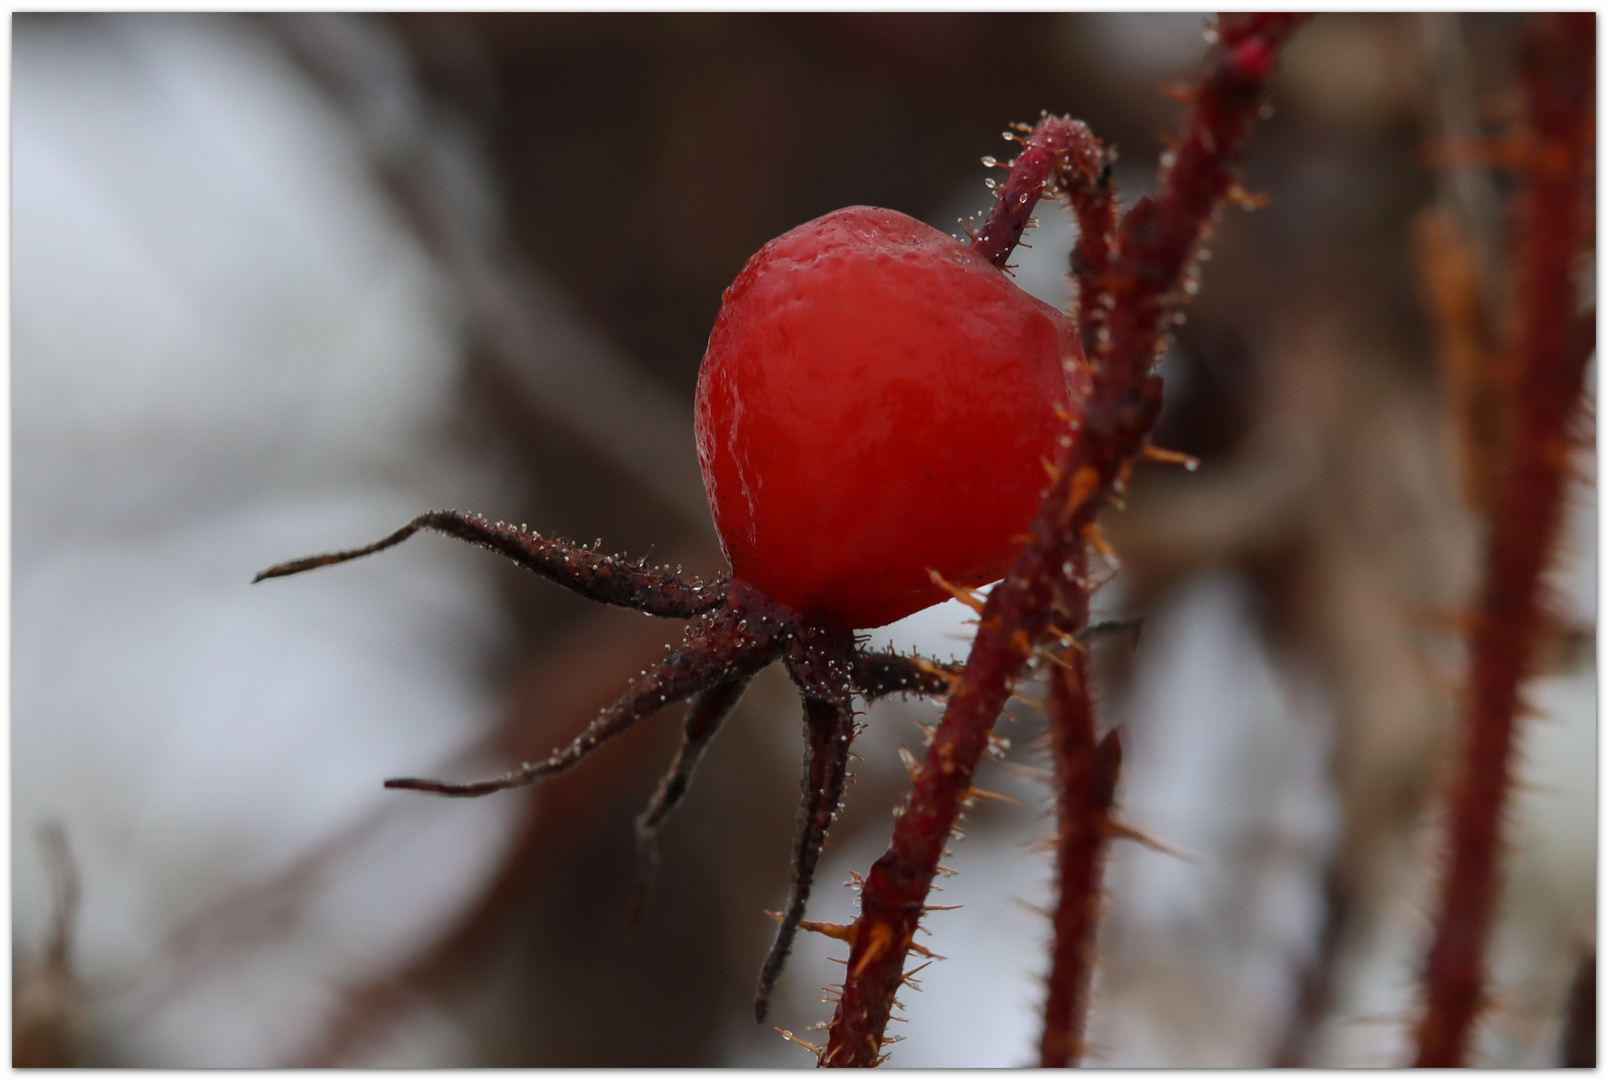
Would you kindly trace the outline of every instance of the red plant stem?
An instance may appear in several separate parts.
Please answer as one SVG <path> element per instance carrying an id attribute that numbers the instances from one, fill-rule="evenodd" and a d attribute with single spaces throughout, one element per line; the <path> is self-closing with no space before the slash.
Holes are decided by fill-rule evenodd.
<path id="1" fill-rule="evenodd" d="M 1174 162 L 1164 170 L 1157 197 L 1140 202 L 1124 221 L 1113 263 L 1100 285 L 1114 300 L 1084 415 L 1072 419 L 1073 438 L 1015 566 L 988 598 L 966 667 L 946 708 L 886 853 L 873 866 L 865 882 L 845 981 L 821 1066 L 876 1065 L 909 949 L 948 838 L 970 793 L 977 765 L 1015 680 L 1045 634 L 1058 588 L 1082 552 L 1085 532 L 1142 447 L 1160 409 L 1160 382 L 1150 372 L 1195 245 L 1231 181 L 1230 166 L 1253 122 L 1277 48 L 1296 24 L 1298 17 L 1281 15 L 1226 16 Z"/>
<path id="2" fill-rule="evenodd" d="M 1118 210 L 1107 157 L 1101 141 L 1081 121 L 1045 114 L 1022 142 L 1024 149 L 1009 165 L 1011 171 L 982 230 L 975 239 L 972 249 L 1002 269 L 1024 232 L 1040 196 L 1059 193 L 1070 203 L 1079 223 L 1079 238 L 1072 257 L 1073 274 L 1078 282 L 1078 327 L 1084 356 L 1092 356 L 1100 340 L 1107 307 L 1104 278 L 1113 256 Z"/>
<path id="3" fill-rule="evenodd" d="M 1482 996 L 1483 948 L 1499 886 L 1500 827 L 1508 795 L 1513 738 L 1520 686 L 1533 669 L 1543 625 L 1539 583 L 1560 520 L 1571 441 L 1570 426 L 1578 410 L 1591 339 L 1582 333 L 1572 275 L 1585 218 L 1595 85 L 1595 17 L 1587 13 L 1539 17 L 1526 38 L 1522 61 L 1531 141 L 1518 211 L 1516 264 L 1519 321 L 1515 346 L 1521 377 L 1515 392 L 1510 454 L 1488 540 L 1484 581 L 1470 641 L 1470 680 L 1463 718 L 1464 746 L 1449 813 L 1449 858 L 1442 885 L 1435 935 L 1424 966 L 1426 1009 L 1418 1027 L 1416 1066 L 1453 1067 L 1464 1064 Z"/>
<path id="4" fill-rule="evenodd" d="M 1095 938 L 1101 899 L 1100 888 L 1112 807 L 1121 761 L 1120 737 L 1115 729 L 1098 742 L 1087 651 L 1073 647 L 1051 671 L 1048 717 L 1057 788 L 1057 901 L 1053 916 L 1054 937 L 1040 1049 L 1040 1067 L 1067 1067 L 1081 1063 Z"/>
<path id="5" fill-rule="evenodd" d="M 1097 185 L 1103 173 L 1103 158 L 1100 145 L 1084 124 L 1066 117 L 1053 117 L 1046 114 L 1022 142 L 1024 148 L 1010 164 L 1010 173 L 971 249 L 998 267 L 1003 268 L 1030 221 L 1034 207 L 1041 196 L 1054 187 L 1071 188 Z"/>
<path id="6" fill-rule="evenodd" d="M 1120 207 L 1115 195 L 1109 164 L 1102 151 L 1102 164 L 1097 176 L 1080 178 L 1068 186 L 1067 194 L 1075 209 L 1079 224 L 1079 238 L 1072 254 L 1072 276 L 1077 285 L 1077 325 L 1085 357 L 1092 357 L 1098 352 L 1103 338 L 1110 298 L 1104 284 L 1114 252 Z"/>
<path id="7" fill-rule="evenodd" d="M 1104 281 L 1110 297 L 1105 338 L 1095 356 L 1097 368 L 1106 363 L 1150 363 L 1166 341 L 1163 321 L 1183 298 L 1176 291 L 1191 291 L 1187 279 L 1198 244 L 1234 178 L 1231 169 L 1253 122 L 1278 48 L 1303 17 L 1289 14 L 1226 14 L 1220 18 L 1217 43 L 1208 72 L 1192 93 L 1193 111 L 1169 164 L 1165 155 L 1157 195 L 1139 201 L 1124 218 L 1118 241 L 1120 256 Z"/>

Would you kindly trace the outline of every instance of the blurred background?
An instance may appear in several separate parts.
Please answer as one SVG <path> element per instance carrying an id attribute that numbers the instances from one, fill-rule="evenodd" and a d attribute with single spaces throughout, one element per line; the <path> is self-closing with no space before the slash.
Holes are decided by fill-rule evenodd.
<path id="1" fill-rule="evenodd" d="M 1157 88 L 1192 77 L 1205 47 L 1201 15 L 16 15 L 13 24 L 13 412 L 12 902 L 15 1063 L 115 1066 L 810 1066 L 811 1056 L 753 1021 L 748 1002 L 785 893 L 803 739 L 797 695 L 775 669 L 756 681 L 663 836 L 661 869 L 644 925 L 624 933 L 635 817 L 675 748 L 673 710 L 542 789 L 461 803 L 381 790 L 391 774 L 474 776 L 561 744 L 681 633 L 680 625 L 592 605 L 478 551 L 429 536 L 355 565 L 250 588 L 252 573 L 282 559 L 369 541 L 427 508 L 458 507 L 712 575 L 724 569 L 696 472 L 690 410 L 698 363 L 724 287 L 767 238 L 844 204 L 886 205 L 950 231 L 987 204 L 981 155 L 1010 156 L 999 132 L 1044 110 L 1075 114 L 1122 152 L 1116 181 L 1128 203 L 1153 187 L 1156 159 L 1183 109 Z M 1163 366 L 1169 399 L 1157 443 L 1201 456 L 1198 473 L 1142 466 L 1127 510 L 1106 522 L 1125 568 L 1096 601 L 1145 624 L 1097 646 L 1105 722 L 1127 727 L 1123 815 L 1172 850 L 1119 842 L 1112 855 L 1091 1026 L 1092 1065 L 1386 1065 L 1405 1061 L 1459 670 L 1456 622 L 1478 574 L 1477 431 L 1457 390 L 1469 332 L 1495 341 L 1508 299 L 1508 177 L 1476 160 L 1433 168 L 1432 146 L 1502 131 L 1513 118 L 1515 15 L 1324 15 L 1290 44 L 1243 172 L 1270 207 L 1221 217 L 1199 295 Z M 1586 437 L 1553 584 L 1560 629 L 1531 699 L 1480 1063 L 1518 1067 L 1555 1063 L 1569 981 L 1596 941 L 1595 440 Z M 894 1065 L 1017 1066 L 1033 1060 L 1047 936 L 1049 791 L 1035 776 L 1042 716 L 1021 701 L 999 727 L 1015 749 L 980 782 L 1019 799 L 974 812 L 924 943 L 942 955 L 907 1000 Z M 810 917 L 851 919 L 849 879 L 882 852 L 930 704 L 890 702 L 869 711 L 849 800 L 828 846 Z M 817 988 L 840 980 L 841 943 L 803 936 L 771 1015 L 796 1033 L 831 1015 Z M 1016 274 L 1024 288 L 1062 304 L 1071 226 L 1049 205 Z M 968 627 L 951 603 L 879 632 L 876 640 L 963 656 Z M 1439 271 L 1464 268 L 1484 322 L 1451 319 Z"/>

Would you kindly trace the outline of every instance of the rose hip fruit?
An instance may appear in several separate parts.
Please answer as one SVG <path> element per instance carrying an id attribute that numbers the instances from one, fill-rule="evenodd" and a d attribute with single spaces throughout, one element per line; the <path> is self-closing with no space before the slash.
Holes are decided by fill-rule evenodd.
<path id="1" fill-rule="evenodd" d="M 882 626 L 949 597 L 928 575 L 931 568 L 955 585 L 977 586 L 997 579 L 1010 567 L 1047 481 L 1043 462 L 1058 459 L 1068 411 L 1077 414 L 1087 381 L 1075 327 L 1064 315 L 1021 290 L 1001 271 L 950 237 L 897 211 L 851 206 L 797 227 L 763 246 L 728 288 L 700 370 L 696 401 L 697 448 L 715 525 L 735 578 L 782 604 L 852 629 Z"/>

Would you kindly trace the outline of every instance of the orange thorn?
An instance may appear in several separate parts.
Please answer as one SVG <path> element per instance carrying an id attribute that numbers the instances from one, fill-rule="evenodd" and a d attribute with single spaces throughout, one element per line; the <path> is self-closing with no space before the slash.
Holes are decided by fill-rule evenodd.
<path id="1" fill-rule="evenodd" d="M 952 690 L 960 681 L 960 675 L 937 666 L 919 657 L 910 657 L 912 664 L 925 673 L 945 680 Z M 929 728 L 929 738 L 931 733 Z"/>
<path id="2" fill-rule="evenodd" d="M 1063 658 L 1052 651 L 1040 648 L 1035 653 L 1042 659 L 1069 671 L 1076 671 L 1076 667 Z M 1081 649 L 1083 646 L 1077 646 Z"/>
<path id="3" fill-rule="evenodd" d="M 775 1030 L 787 1040 L 803 1047 L 815 1054 L 819 1057 L 823 1048 L 799 1038 L 789 1031 L 776 1026 Z"/>
<path id="4" fill-rule="evenodd" d="M 1188 471 L 1194 472 L 1199 466 L 1200 462 L 1198 457 L 1183 452 L 1165 449 L 1151 444 L 1146 444 L 1142 452 L 1143 457 L 1149 461 L 1165 464 L 1181 465 Z"/>
<path id="5" fill-rule="evenodd" d="M 1069 647 L 1077 647 L 1081 648 L 1082 644 L 1073 633 L 1068 632 L 1052 626 L 1048 628 L 1048 632 L 1054 636 L 1064 644 Z"/>
<path id="6" fill-rule="evenodd" d="M 1019 762 L 1004 761 L 998 763 L 998 767 L 1009 775 L 1032 782 L 1051 784 L 1056 780 L 1052 770 L 1040 767 L 1027 765 Z"/>
<path id="7" fill-rule="evenodd" d="M 870 942 L 852 973 L 853 977 L 857 978 L 861 976 L 866 968 L 883 954 L 891 944 L 893 934 L 892 927 L 879 923 L 872 927 Z"/>
<path id="8" fill-rule="evenodd" d="M 908 972 L 901 974 L 901 982 L 909 987 L 914 991 L 919 992 L 919 983 L 913 977 L 929 966 L 934 961 L 930 960 L 926 963 L 922 964 Z M 942 959 L 935 956 L 934 959 Z"/>
<path id="9" fill-rule="evenodd" d="M 1096 522 L 1090 522 L 1084 527 L 1083 534 L 1085 538 L 1107 562 L 1114 568 L 1120 567 L 1120 562 L 1114 550 Z"/>
<path id="10" fill-rule="evenodd" d="M 1097 469 L 1092 466 L 1084 465 L 1073 475 L 1066 502 L 1060 511 L 1059 524 L 1062 528 L 1066 528 L 1075 516 L 1101 487 L 1100 477 Z"/>
<path id="11" fill-rule="evenodd" d="M 998 793 L 978 788 L 974 786 L 967 790 L 967 797 L 973 797 L 994 800 L 1016 805 L 1020 805 L 1017 799 Z"/>
<path id="12" fill-rule="evenodd" d="M 914 756 L 907 748 L 901 745 L 898 749 L 899 755 L 902 762 L 905 766 L 913 782 L 918 779 L 919 769 L 919 765 Z"/>
<path id="13" fill-rule="evenodd" d="M 929 568 L 927 572 L 931 580 L 942 589 L 948 592 L 956 599 L 964 603 L 980 615 L 984 612 L 985 601 L 976 594 L 975 590 L 954 585 L 947 581 L 936 570 Z"/>
<path id="14" fill-rule="evenodd" d="M 817 933 L 830 938 L 847 942 L 852 946 L 856 938 L 858 929 L 858 920 L 848 924 L 837 924 L 808 921 L 799 921 L 798 928 L 805 931 Z M 764 912 L 778 922 L 783 921 L 783 915 L 768 909 Z"/>
<path id="15" fill-rule="evenodd" d="M 1265 193 L 1251 194 L 1238 183 L 1230 184 L 1226 197 L 1244 210 L 1249 211 L 1262 209 L 1271 204 L 1271 196 Z"/>
<path id="16" fill-rule="evenodd" d="M 1197 863 L 1201 860 L 1197 855 L 1163 841 L 1136 826 L 1119 820 L 1112 816 L 1107 816 L 1104 825 L 1104 831 L 1109 838 L 1131 840 L 1159 853 L 1170 855 L 1187 862 Z"/>

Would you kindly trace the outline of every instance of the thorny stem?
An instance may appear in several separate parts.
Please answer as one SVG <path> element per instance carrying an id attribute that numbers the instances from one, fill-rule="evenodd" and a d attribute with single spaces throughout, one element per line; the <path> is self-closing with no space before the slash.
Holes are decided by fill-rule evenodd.
<path id="1" fill-rule="evenodd" d="M 725 577 L 708 584 L 698 580 L 685 582 L 667 572 L 542 537 L 523 529 L 487 521 L 478 515 L 451 510 L 425 512 L 383 539 L 367 546 L 282 563 L 258 573 L 253 582 L 296 574 L 374 554 L 396 546 L 423 528 L 492 550 L 551 581 L 591 599 L 667 618 L 688 618 L 719 608 L 727 597 L 728 581 Z"/>
<path id="2" fill-rule="evenodd" d="M 1056 781 L 1056 904 L 1053 914 L 1054 933 L 1040 1048 L 1040 1067 L 1063 1067 L 1078 1065 L 1082 1060 L 1104 857 L 1110 833 L 1110 814 L 1121 764 L 1121 738 L 1115 729 L 1098 741 L 1088 650 L 1075 647 L 1066 650 L 1059 662 L 1049 665 L 1048 728 Z M 1081 577 L 1087 568 L 1075 562 L 1072 578 Z M 1086 619 L 1086 610 L 1072 609 L 1076 622 Z M 1078 597 L 1086 606 L 1087 594 L 1080 591 Z"/>
<path id="3" fill-rule="evenodd" d="M 1512 404 L 1510 453 L 1488 539 L 1484 580 L 1468 650 L 1470 678 L 1463 719 L 1464 747 L 1449 812 L 1449 858 L 1442 883 L 1434 939 L 1424 964 L 1425 1011 L 1416 1031 L 1418 1067 L 1456 1067 L 1466 1062 L 1472 1029 L 1482 1002 L 1483 948 L 1499 883 L 1500 828 L 1510 784 L 1510 763 L 1520 686 L 1532 671 L 1543 626 L 1539 583 L 1560 521 L 1571 439 L 1594 335 L 1576 311 L 1577 288 L 1572 275 L 1585 220 L 1594 100 L 1595 18 L 1588 14 L 1540 16 L 1526 38 L 1522 62 L 1530 138 L 1517 221 L 1518 324 L 1515 352 L 1521 375 Z"/>
<path id="4" fill-rule="evenodd" d="M 904 963 L 947 841 L 972 788 L 974 773 L 1015 679 L 1045 636 L 1057 588 L 1082 550 L 1085 532 L 1142 447 L 1160 409 L 1160 384 L 1149 372 L 1164 341 L 1166 321 L 1186 290 L 1180 287 L 1203 232 L 1232 179 L 1230 169 L 1252 124 L 1279 46 L 1299 22 L 1297 15 L 1225 15 L 1184 136 L 1154 198 L 1141 201 L 1124 220 L 1111 265 L 1096 288 L 1112 297 L 1105 334 L 1093 359 L 1094 381 L 1084 416 L 1072 419 L 1073 438 L 1018 560 L 1003 582 L 991 592 L 962 677 L 953 692 L 886 853 L 874 864 L 866 880 L 846 978 L 821 1066 L 868 1066 L 879 1062 L 894 995 L 904 977 Z"/>
<path id="5" fill-rule="evenodd" d="M 1119 731 L 1113 728 L 1098 743 L 1088 742 L 1064 749 L 1070 765 L 1061 775 L 1061 830 L 1057 863 L 1058 901 L 1055 913 L 1051 972 L 1047 988 L 1044 1029 L 1040 1044 L 1040 1067 L 1064 1067 L 1080 1065 L 1085 1051 L 1085 1034 L 1101 898 L 1101 885 L 1109 836 L 1110 813 L 1121 768 L 1122 749 Z"/>
<path id="6" fill-rule="evenodd" d="M 1112 179 L 1112 165 L 1116 154 L 1102 148 L 1100 142 L 1090 135 L 1087 161 L 1100 166 L 1097 171 L 1087 167 L 1066 170 L 1061 187 L 1077 218 L 1079 235 L 1071 257 L 1072 278 L 1077 290 L 1076 323 L 1084 356 L 1095 357 L 1102 340 L 1110 297 L 1104 281 L 1114 253 L 1120 209 Z"/>

